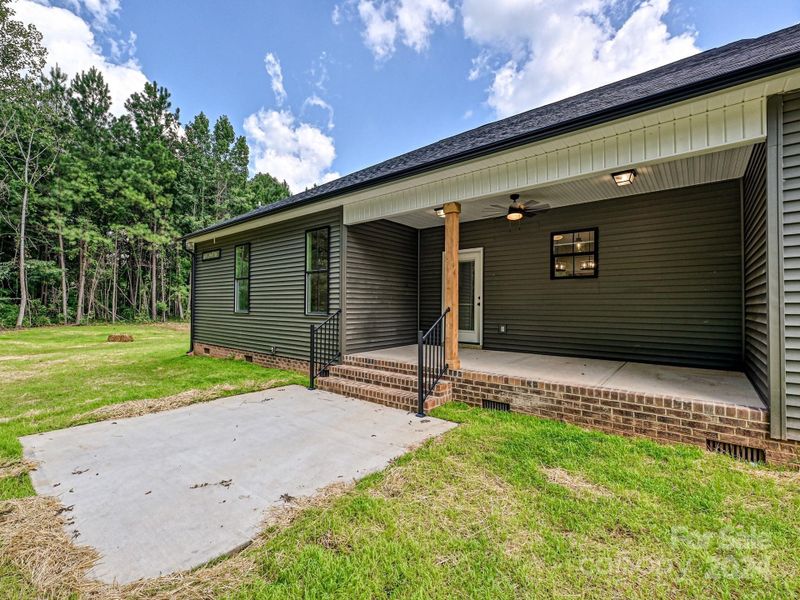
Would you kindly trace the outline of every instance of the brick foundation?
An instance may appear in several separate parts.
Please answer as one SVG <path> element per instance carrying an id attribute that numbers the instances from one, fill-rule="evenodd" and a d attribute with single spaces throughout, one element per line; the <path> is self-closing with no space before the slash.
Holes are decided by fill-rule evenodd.
<path id="1" fill-rule="evenodd" d="M 245 360 L 266 368 L 273 368 L 292 371 L 307 375 L 309 372 L 309 362 L 303 360 L 275 355 L 241 350 L 199 342 L 195 342 L 193 346 L 193 354 L 199 356 L 209 356 L 217 358 L 232 358 L 240 360 Z"/>
<path id="2" fill-rule="evenodd" d="M 800 443 L 770 439 L 768 410 L 668 396 L 655 395 L 598 387 L 579 387 L 507 376 L 462 370 L 449 372 L 445 378 L 452 384 L 451 399 L 480 407 L 484 399 L 508 403 L 513 411 L 566 422 L 619 435 L 645 437 L 664 442 L 681 442 L 706 448 L 707 440 L 714 440 L 763 449 L 770 464 L 800 466 Z M 415 365 L 399 362 L 357 357 L 346 357 L 350 364 L 392 372 L 415 373 Z"/>

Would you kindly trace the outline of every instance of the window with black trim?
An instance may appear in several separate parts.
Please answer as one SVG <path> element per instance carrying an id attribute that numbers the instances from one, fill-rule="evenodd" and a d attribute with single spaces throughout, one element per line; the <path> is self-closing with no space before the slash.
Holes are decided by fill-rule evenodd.
<path id="1" fill-rule="evenodd" d="M 307 314 L 327 314 L 329 307 L 329 276 L 330 230 L 328 226 L 306 232 L 305 284 L 305 309 Z"/>
<path id="2" fill-rule="evenodd" d="M 214 250 L 206 251 L 202 253 L 202 261 L 206 261 L 215 260 L 221 258 L 221 249 L 216 249 Z"/>
<path id="3" fill-rule="evenodd" d="M 598 277 L 598 228 L 586 229 L 551 233 L 551 279 L 584 278 Z"/>
<path id="4" fill-rule="evenodd" d="M 234 287 L 235 305 L 234 310 L 238 313 L 244 313 L 249 312 L 250 306 L 250 243 L 235 246 L 235 283 Z"/>

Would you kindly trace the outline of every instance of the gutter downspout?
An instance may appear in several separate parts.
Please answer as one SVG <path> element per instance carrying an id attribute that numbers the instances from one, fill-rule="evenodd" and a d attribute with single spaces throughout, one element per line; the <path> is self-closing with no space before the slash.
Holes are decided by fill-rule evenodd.
<path id="1" fill-rule="evenodd" d="M 194 345 L 195 323 L 195 298 L 196 276 L 196 255 L 194 251 L 189 249 L 185 238 L 182 242 L 182 246 L 184 251 L 191 256 L 191 270 L 190 293 L 190 301 L 189 305 L 190 317 L 190 345 L 187 354 L 192 354 Z"/>

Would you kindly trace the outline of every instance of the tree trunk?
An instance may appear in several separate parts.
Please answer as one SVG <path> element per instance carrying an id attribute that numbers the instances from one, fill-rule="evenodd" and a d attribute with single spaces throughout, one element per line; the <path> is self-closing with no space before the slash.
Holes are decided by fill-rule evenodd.
<path id="1" fill-rule="evenodd" d="M 68 300 L 67 279 L 65 257 L 63 238 L 62 232 L 59 226 L 58 236 L 59 248 L 59 259 L 61 275 L 61 293 L 63 322 L 66 326 L 68 318 Z"/>
<path id="2" fill-rule="evenodd" d="M 86 244 L 84 240 L 80 240 L 79 245 L 79 264 L 78 287 L 76 314 L 76 318 L 75 323 L 79 325 L 82 322 L 84 314 L 84 302 L 86 278 Z"/>
<path id="3" fill-rule="evenodd" d="M 16 324 L 16 328 L 21 328 L 23 324 L 27 305 L 28 296 L 26 266 L 25 260 L 26 250 L 26 226 L 29 192 L 28 187 L 26 182 L 23 192 L 19 234 L 18 265 L 19 273 L 20 304 Z M 27 164 L 25 178 L 27 183 Z"/>
<path id="4" fill-rule="evenodd" d="M 102 267 L 101 260 L 97 259 L 95 269 L 92 278 L 89 291 L 88 304 L 88 309 L 87 314 L 92 317 L 96 318 L 95 309 L 97 304 L 96 299 L 97 288 L 99 280 L 99 274 Z"/>
<path id="5" fill-rule="evenodd" d="M 160 273 L 161 295 L 161 299 L 163 304 L 162 317 L 162 322 L 166 322 L 167 311 L 168 309 L 167 292 L 165 274 L 165 260 L 164 256 L 165 252 L 160 253 Z"/>
<path id="6" fill-rule="evenodd" d="M 151 320 L 155 321 L 157 317 L 157 253 L 155 244 L 153 244 L 151 251 L 150 277 L 151 287 L 151 296 L 150 301 L 151 307 Z"/>
<path id="7" fill-rule="evenodd" d="M 111 317 L 112 323 L 116 323 L 117 313 L 118 291 L 118 286 L 117 282 L 118 276 L 118 264 L 119 260 L 118 255 L 118 241 L 115 235 L 113 262 L 112 267 L 112 288 Z"/>

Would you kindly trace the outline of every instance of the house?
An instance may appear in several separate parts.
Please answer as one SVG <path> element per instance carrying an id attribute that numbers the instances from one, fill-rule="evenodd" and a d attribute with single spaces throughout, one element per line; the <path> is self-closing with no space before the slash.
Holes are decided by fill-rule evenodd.
<path id="1" fill-rule="evenodd" d="M 195 354 L 234 356 L 262 364 L 311 372 L 313 386 L 420 412 L 449 398 L 487 407 L 521 411 L 618 433 L 683 442 L 784 465 L 800 459 L 800 25 L 757 38 L 739 41 L 437 142 L 193 233 L 183 240 L 193 249 L 192 347 Z"/>

